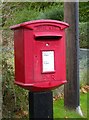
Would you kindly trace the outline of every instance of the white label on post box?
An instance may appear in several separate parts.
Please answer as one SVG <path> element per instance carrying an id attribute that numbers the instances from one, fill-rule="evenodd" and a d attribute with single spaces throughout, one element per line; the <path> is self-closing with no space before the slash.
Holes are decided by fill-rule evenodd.
<path id="1" fill-rule="evenodd" d="M 53 72 L 54 70 L 54 51 L 42 51 L 42 63 L 43 67 L 42 65 L 43 69 L 43 72 Z"/>

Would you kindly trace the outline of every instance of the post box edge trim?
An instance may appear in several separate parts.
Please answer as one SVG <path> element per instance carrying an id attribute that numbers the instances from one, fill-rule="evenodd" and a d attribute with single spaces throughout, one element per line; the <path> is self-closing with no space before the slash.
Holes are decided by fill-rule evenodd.
<path id="1" fill-rule="evenodd" d="M 44 19 L 39 19 L 41 20 L 37 20 L 29 21 L 18 24 L 11 26 L 10 29 L 13 30 L 20 27 L 25 27 L 27 25 L 39 23 L 54 23 L 63 25 L 66 26 L 61 29 L 63 29 L 70 26 L 69 25 L 68 23 L 56 20 Z M 32 28 L 31 27 L 31 29 L 32 29 Z"/>
<path id="2" fill-rule="evenodd" d="M 31 84 L 27 84 L 15 81 L 14 83 L 21 86 L 26 87 L 40 88 L 45 89 L 45 88 L 49 88 L 49 87 L 50 86 L 50 88 L 53 88 L 59 86 L 60 86 L 67 83 L 67 80 L 65 80 L 61 81 L 61 85 L 59 81 L 60 80 L 56 80 L 54 81 L 48 82 L 50 81 L 46 82 L 48 81 L 44 82 L 46 83 L 45 85 L 43 81 L 43 85 L 42 82 L 38 83 L 36 82 L 32 84 L 30 83 Z M 48 84 L 53 84 L 51 85 Z M 50 85 L 48 86 L 46 85 Z M 39 85 L 40 84 L 42 85 Z"/>

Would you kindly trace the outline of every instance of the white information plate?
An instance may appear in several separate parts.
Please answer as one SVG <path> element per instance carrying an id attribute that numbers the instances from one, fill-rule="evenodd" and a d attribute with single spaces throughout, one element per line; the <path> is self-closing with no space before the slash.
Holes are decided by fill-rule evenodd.
<path id="1" fill-rule="evenodd" d="M 42 65 L 43 71 L 41 72 L 54 72 L 54 51 L 42 51 Z"/>

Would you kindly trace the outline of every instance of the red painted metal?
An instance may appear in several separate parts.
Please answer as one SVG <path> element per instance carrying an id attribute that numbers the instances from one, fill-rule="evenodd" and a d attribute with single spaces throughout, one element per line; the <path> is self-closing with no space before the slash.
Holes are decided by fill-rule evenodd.
<path id="1" fill-rule="evenodd" d="M 14 43 L 15 61 L 15 83 L 20 86 L 26 89 L 33 91 L 40 91 L 49 90 L 57 87 L 67 82 L 66 79 L 66 57 L 65 38 L 65 33 L 64 29 L 68 27 L 69 26 L 67 23 L 55 20 L 34 20 L 36 21 L 31 21 L 23 23 L 9 27 L 13 30 L 14 30 Z"/>

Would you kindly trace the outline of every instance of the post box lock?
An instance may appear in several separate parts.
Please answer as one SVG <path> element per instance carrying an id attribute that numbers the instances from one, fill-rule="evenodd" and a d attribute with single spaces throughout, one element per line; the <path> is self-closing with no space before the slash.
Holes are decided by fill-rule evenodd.
<path id="1" fill-rule="evenodd" d="M 52 89 L 61 85 L 67 82 L 66 79 L 66 49 L 65 42 L 66 44 L 65 37 L 65 27 L 66 29 L 69 25 L 67 23 L 55 20 L 36 20 L 34 21 L 30 21 L 16 25 L 10 27 L 12 28 L 10 29 L 14 30 L 14 45 L 15 63 L 15 83 L 20 86 L 26 89 L 33 91 L 43 91 Z"/>

